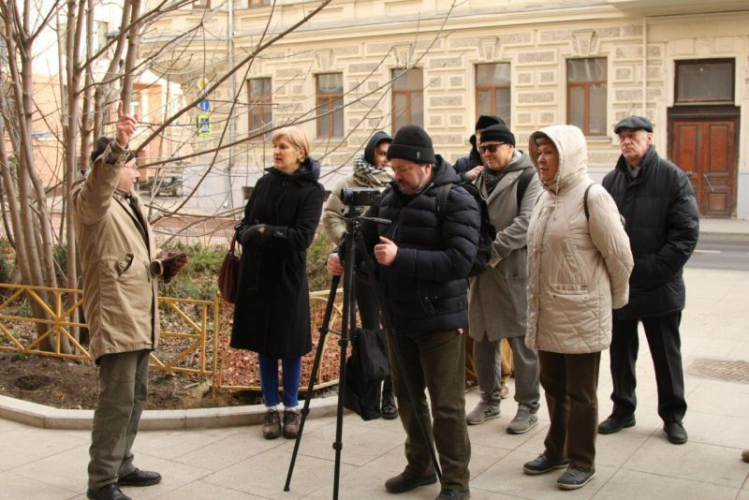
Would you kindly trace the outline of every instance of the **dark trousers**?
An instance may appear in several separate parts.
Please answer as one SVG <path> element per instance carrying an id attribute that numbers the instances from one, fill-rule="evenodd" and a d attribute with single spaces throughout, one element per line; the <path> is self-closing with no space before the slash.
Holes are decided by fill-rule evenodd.
<path id="1" fill-rule="evenodd" d="M 405 450 L 408 471 L 421 476 L 434 474 L 435 470 L 430 458 L 429 449 L 419 429 L 416 408 L 420 408 L 430 441 L 435 442 L 443 475 L 441 487 L 464 490 L 469 488 L 469 464 L 471 452 L 465 413 L 465 344 L 461 334 L 456 329 L 427 333 L 405 334 L 398 333 L 396 341 L 403 358 L 403 373 L 396 359 L 392 337 L 388 336 L 390 361 L 394 388 L 398 402 L 401 421 L 407 435 Z M 409 399 L 404 378 L 408 379 L 414 393 L 415 401 Z M 431 406 L 431 420 L 424 389 L 429 391 Z"/>
<path id="2" fill-rule="evenodd" d="M 355 285 L 356 301 L 360 316 L 363 329 L 376 330 L 380 328 L 380 311 L 377 302 L 374 288 L 361 280 L 355 280 Z M 391 377 L 387 377 L 383 382 L 382 391 L 383 396 L 393 395 L 393 390 Z"/>
<path id="3" fill-rule="evenodd" d="M 147 397 L 149 350 L 103 355 L 100 359 L 98 368 L 99 392 L 92 428 L 92 441 L 89 452 L 90 456 L 88 471 L 90 489 L 96 489 L 117 482 L 118 478 L 134 471 L 132 448 L 137 433 L 140 417 L 145 406 Z"/>
<path id="4" fill-rule="evenodd" d="M 595 443 L 597 435 L 598 413 L 597 386 L 601 353 L 571 354 L 562 354 L 539 350 L 540 372 L 540 382 L 544 389 L 551 422 L 545 441 L 545 455 L 552 460 L 559 460 L 566 457 L 570 459 L 570 466 L 578 470 L 587 471 L 595 469 Z"/>
<path id="5" fill-rule="evenodd" d="M 687 406 L 685 399 L 683 370 L 680 348 L 681 344 L 679 331 L 681 312 L 669 315 L 645 318 L 641 319 L 646 335 L 654 365 L 658 394 L 658 413 L 664 422 L 681 422 L 686 412 Z M 610 348 L 611 368 L 613 391 L 611 398 L 614 403 L 613 414 L 622 417 L 628 417 L 635 412 L 637 401 L 635 392 L 636 384 L 636 364 L 639 346 L 638 329 L 638 320 L 615 320 L 613 324 L 612 344 Z"/>

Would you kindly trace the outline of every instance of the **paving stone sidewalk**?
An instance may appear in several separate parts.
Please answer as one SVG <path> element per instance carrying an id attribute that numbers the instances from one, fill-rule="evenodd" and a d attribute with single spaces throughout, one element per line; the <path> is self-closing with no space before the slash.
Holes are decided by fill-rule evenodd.
<path id="1" fill-rule="evenodd" d="M 549 421 L 545 404 L 540 411 L 540 425 L 524 436 L 508 435 L 505 430 L 517 406 L 511 398 L 502 403 L 502 416 L 479 426 L 469 426 L 473 452 L 470 468 L 473 500 L 519 498 L 544 499 L 562 498 L 703 500 L 708 499 L 749 500 L 749 464 L 740 461 L 741 450 L 749 446 L 749 384 L 704 377 L 696 368 L 708 362 L 749 361 L 749 272 L 686 269 L 688 304 L 683 317 L 683 348 L 689 408 L 685 422 L 690 440 L 680 447 L 667 442 L 656 412 L 656 390 L 652 365 L 643 333 L 638 371 L 638 398 L 637 425 L 618 434 L 598 437 L 597 476 L 585 489 L 563 493 L 554 486 L 557 474 L 530 477 L 521 473 L 521 465 L 541 452 Z M 135 445 L 136 465 L 161 472 L 165 480 L 155 487 L 124 489 L 133 499 L 210 500 L 332 498 L 335 418 L 328 416 L 308 420 L 290 492 L 282 491 L 294 443 L 283 439 L 264 441 L 258 425 L 223 428 L 140 432 Z M 0 418 L 0 499 L 84 499 L 89 440 L 88 431 L 40 429 Z M 350 413 L 344 420 L 340 499 L 392 499 L 384 490 L 383 481 L 402 470 L 404 433 L 398 421 L 363 421 Z M 600 417 L 605 418 L 610 410 L 608 356 L 603 356 L 599 388 Z M 397 496 L 410 499 L 434 499 L 439 492 L 437 484 Z M 476 390 L 467 393 L 469 410 L 478 400 Z M 720 370 L 708 375 L 721 376 Z"/>

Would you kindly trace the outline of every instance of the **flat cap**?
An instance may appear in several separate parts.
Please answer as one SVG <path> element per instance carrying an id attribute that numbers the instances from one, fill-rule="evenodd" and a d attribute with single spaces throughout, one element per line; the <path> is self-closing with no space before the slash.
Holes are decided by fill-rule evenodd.
<path id="1" fill-rule="evenodd" d="M 651 133 L 653 132 L 653 124 L 645 117 L 635 115 L 626 118 L 617 123 L 614 129 L 615 134 L 619 134 L 622 129 L 637 130 L 644 130 Z"/>

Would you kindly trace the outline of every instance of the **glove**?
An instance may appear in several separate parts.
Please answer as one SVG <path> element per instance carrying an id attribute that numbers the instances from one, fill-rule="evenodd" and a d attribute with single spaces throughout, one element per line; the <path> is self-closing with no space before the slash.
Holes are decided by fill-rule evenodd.
<path id="1" fill-rule="evenodd" d="M 265 231 L 265 224 L 256 224 L 249 226 L 245 226 L 240 229 L 237 235 L 237 240 L 243 245 L 245 245 Z"/>
<path id="2" fill-rule="evenodd" d="M 189 261 L 189 257 L 184 253 L 175 253 L 166 251 L 162 251 L 159 257 L 162 262 L 163 270 L 163 278 L 165 283 L 169 283 L 180 271 L 183 266 Z"/>

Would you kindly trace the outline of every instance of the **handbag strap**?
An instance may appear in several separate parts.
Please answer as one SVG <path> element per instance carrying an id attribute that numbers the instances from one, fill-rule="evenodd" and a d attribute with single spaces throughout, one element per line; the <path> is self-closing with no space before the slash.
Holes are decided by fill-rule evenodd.
<path id="1" fill-rule="evenodd" d="M 232 237 L 230 244 L 229 252 L 227 252 L 233 256 L 236 256 L 236 240 L 237 236 L 235 231 Z"/>

